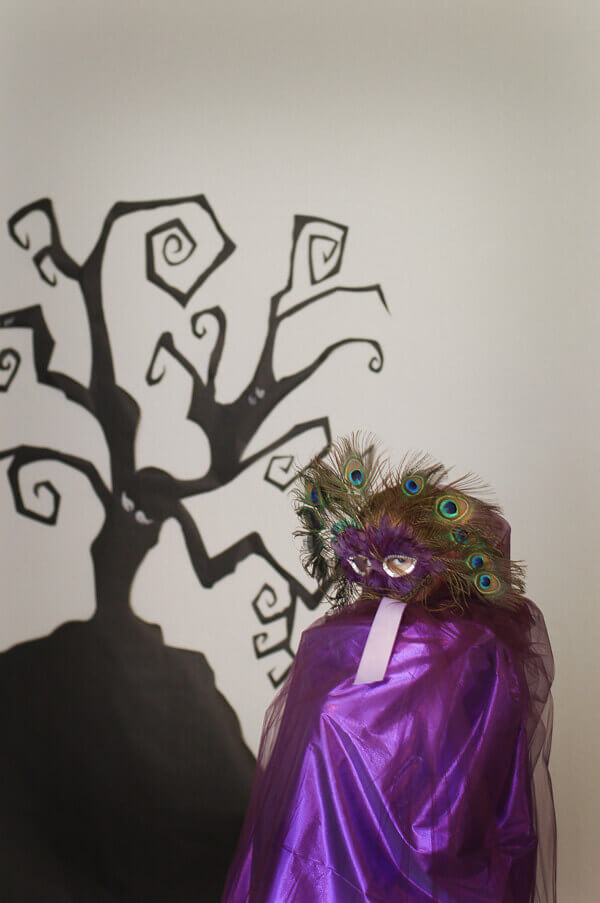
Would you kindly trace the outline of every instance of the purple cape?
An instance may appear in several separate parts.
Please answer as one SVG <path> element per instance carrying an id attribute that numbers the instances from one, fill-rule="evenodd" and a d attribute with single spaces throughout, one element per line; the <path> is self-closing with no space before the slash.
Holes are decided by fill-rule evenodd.
<path id="1" fill-rule="evenodd" d="M 405 611 L 384 681 L 356 686 L 353 681 L 377 605 L 361 601 L 348 609 L 321 619 L 304 632 L 291 673 L 266 713 L 251 803 L 223 897 L 224 903 L 507 903 L 552 903 L 555 899 L 555 819 L 548 765 L 552 728 L 552 656 L 543 618 L 535 604 L 528 603 L 534 624 L 516 625 L 512 616 L 480 607 L 469 616 L 434 616 L 413 603 Z"/>

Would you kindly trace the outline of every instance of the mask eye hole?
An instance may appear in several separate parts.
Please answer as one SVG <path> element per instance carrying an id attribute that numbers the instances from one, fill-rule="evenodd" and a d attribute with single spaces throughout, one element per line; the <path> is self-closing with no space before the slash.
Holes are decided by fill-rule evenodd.
<path id="1" fill-rule="evenodd" d="M 418 560 L 412 557 L 401 555 L 392 555 L 385 558 L 382 563 L 384 571 L 391 577 L 405 576 L 411 573 L 414 569 Z"/>
<path id="2" fill-rule="evenodd" d="M 354 571 L 361 576 L 365 576 L 370 566 L 369 559 L 365 556 L 359 555 L 348 558 L 348 562 Z"/>

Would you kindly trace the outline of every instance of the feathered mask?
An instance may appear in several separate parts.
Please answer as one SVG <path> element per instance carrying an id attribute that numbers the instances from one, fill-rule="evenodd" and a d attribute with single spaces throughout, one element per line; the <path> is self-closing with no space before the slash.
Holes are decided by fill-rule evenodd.
<path id="1" fill-rule="evenodd" d="M 314 459 L 299 477 L 295 491 L 297 512 L 302 527 L 295 533 L 304 539 L 303 565 L 337 607 L 353 600 L 359 593 L 378 598 L 385 596 L 421 603 L 430 610 L 466 611 L 473 602 L 517 611 L 523 607 L 523 568 L 503 554 L 498 528 L 499 508 L 477 496 L 487 489 L 470 475 L 449 482 L 447 468 L 427 456 L 407 458 L 396 470 L 378 453 L 371 438 L 355 434 L 340 440 L 330 449 L 326 459 Z"/>

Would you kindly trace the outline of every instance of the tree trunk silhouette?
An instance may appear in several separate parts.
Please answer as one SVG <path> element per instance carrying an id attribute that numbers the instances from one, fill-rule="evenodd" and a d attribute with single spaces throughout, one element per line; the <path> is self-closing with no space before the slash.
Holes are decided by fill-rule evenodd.
<path id="1" fill-rule="evenodd" d="M 110 507 L 103 525 L 91 547 L 91 551 L 94 573 L 97 605 L 96 618 L 103 618 L 111 615 L 125 617 L 131 613 L 130 604 L 131 590 L 135 576 L 148 552 L 157 543 L 159 529 L 158 525 L 141 526 L 115 502 Z"/>

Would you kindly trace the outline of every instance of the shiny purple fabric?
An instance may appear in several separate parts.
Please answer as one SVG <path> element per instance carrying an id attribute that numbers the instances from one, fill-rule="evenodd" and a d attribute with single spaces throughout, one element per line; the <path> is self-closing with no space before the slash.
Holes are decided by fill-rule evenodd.
<path id="1" fill-rule="evenodd" d="M 534 622 L 524 634 L 504 615 L 439 618 L 412 604 L 405 611 L 384 681 L 355 687 L 353 681 L 376 606 L 360 602 L 347 611 L 322 619 L 304 632 L 293 669 L 266 715 L 250 809 L 224 894 L 223 903 L 361 903 L 553 903 L 555 896 L 555 823 L 548 763 L 552 725 L 551 708 L 552 656 L 541 612 L 530 602 Z"/>

